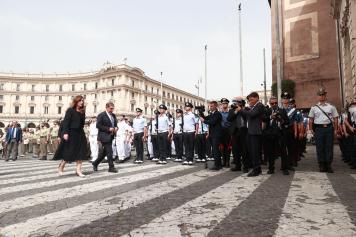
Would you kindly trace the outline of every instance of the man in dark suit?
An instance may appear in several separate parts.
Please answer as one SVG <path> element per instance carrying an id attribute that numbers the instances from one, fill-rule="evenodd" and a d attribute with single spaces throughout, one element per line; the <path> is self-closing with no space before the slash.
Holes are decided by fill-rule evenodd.
<path id="1" fill-rule="evenodd" d="M 262 171 L 260 165 L 261 156 L 262 150 L 262 122 L 265 112 L 265 106 L 259 102 L 259 96 L 257 92 L 252 92 L 246 97 L 249 103 L 250 109 L 242 109 L 242 106 L 238 106 L 236 110 L 237 112 L 242 114 L 247 120 L 247 126 L 248 130 L 247 139 L 247 146 L 248 154 L 252 163 L 252 171 L 248 175 L 249 177 L 261 175 Z"/>
<path id="2" fill-rule="evenodd" d="M 108 172 L 116 173 L 119 171 L 114 167 L 113 158 L 112 142 L 117 131 L 117 120 L 115 114 L 113 113 L 114 105 L 111 101 L 106 104 L 106 111 L 100 113 L 97 117 L 97 121 L 96 126 L 98 130 L 98 140 L 101 145 L 101 147 L 98 158 L 92 163 L 94 171 L 97 171 L 98 166 L 106 155 L 108 160 L 109 168 Z"/>
<path id="3" fill-rule="evenodd" d="M 217 110 L 218 106 L 217 102 L 212 100 L 209 104 L 210 115 L 206 116 L 201 116 L 200 119 L 202 122 L 209 125 L 209 136 L 211 137 L 212 145 L 212 149 L 213 157 L 215 162 L 215 166 L 211 169 L 214 170 L 218 170 L 222 169 L 221 153 L 219 149 L 219 145 L 221 141 L 223 132 L 222 131 L 222 124 L 221 126 L 222 117 L 221 113 Z"/>
<path id="4" fill-rule="evenodd" d="M 18 125 L 16 121 L 13 121 L 11 126 L 7 131 L 6 138 L 5 138 L 7 145 L 7 155 L 5 159 L 5 161 L 9 161 L 10 153 L 12 156 L 12 160 L 16 161 L 18 154 L 18 146 L 21 141 L 22 143 L 22 131 L 20 127 Z"/>

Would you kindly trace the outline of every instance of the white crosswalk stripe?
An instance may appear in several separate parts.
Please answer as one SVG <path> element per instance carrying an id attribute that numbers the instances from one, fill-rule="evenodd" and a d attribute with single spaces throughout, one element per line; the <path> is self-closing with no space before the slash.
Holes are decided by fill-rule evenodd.
<path id="1" fill-rule="evenodd" d="M 279 221 L 278 228 L 276 232 L 276 236 L 339 236 L 356 236 L 355 226 L 353 225 L 345 207 L 341 204 L 339 199 L 325 173 L 307 172 L 296 172 L 281 216 Z"/>

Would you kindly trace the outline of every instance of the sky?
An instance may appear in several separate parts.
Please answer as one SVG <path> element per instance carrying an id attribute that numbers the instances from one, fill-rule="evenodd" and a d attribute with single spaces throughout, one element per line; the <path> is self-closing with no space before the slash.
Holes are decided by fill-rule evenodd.
<path id="1" fill-rule="evenodd" d="M 102 0 L 0 0 L 0 72 L 47 73 L 87 72 L 100 69 L 106 61 L 116 64 L 122 64 L 125 57 L 128 65 L 142 69 L 146 75 L 156 80 L 160 80 L 160 72 L 163 72 L 163 82 L 194 94 L 198 93 L 195 86 L 200 77 L 204 78 L 204 46 L 208 44 L 207 60 L 208 98 L 215 98 L 239 96 L 240 84 L 238 26 L 238 4 L 242 3 L 242 35 L 244 94 L 254 90 L 263 90 L 264 69 L 263 64 L 263 48 L 266 48 L 267 88 L 271 86 L 271 22 L 270 9 L 267 1 L 260 0 Z M 200 96 L 204 96 L 204 84 L 201 84 Z"/>

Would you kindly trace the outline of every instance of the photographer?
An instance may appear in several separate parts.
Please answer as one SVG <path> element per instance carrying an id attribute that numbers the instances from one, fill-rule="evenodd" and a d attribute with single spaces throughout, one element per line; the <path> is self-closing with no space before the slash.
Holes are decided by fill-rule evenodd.
<path id="1" fill-rule="evenodd" d="M 227 119 L 231 124 L 230 128 L 230 132 L 232 136 L 232 144 L 233 162 L 236 166 L 231 168 L 231 171 L 240 171 L 243 164 L 243 171 L 247 174 L 249 166 L 247 156 L 247 146 L 246 139 L 247 133 L 246 118 L 242 114 L 237 112 L 237 108 L 240 107 L 245 110 L 245 100 L 241 97 L 236 97 L 232 102 L 231 108 L 228 115 Z"/>
<path id="2" fill-rule="evenodd" d="M 268 174 L 273 174 L 275 171 L 275 160 L 277 159 L 279 152 L 281 155 L 281 169 L 284 175 L 289 175 L 288 166 L 288 162 L 285 147 L 282 143 L 282 129 L 284 125 L 288 122 L 288 118 L 286 110 L 278 107 L 278 101 L 276 97 L 271 97 L 269 101 L 270 107 L 266 112 L 266 115 L 264 120 L 266 127 L 263 132 L 264 146 L 264 151 L 265 159 L 268 160 Z"/>

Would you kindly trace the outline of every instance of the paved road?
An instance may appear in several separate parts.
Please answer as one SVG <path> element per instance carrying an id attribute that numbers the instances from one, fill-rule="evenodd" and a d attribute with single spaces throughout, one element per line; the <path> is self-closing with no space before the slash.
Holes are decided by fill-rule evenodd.
<path id="1" fill-rule="evenodd" d="M 28 158 L 24 158 L 14 162 L 1 162 L 0 171 L 0 236 L 89 236 L 160 236 L 164 237 L 185 236 L 190 237 L 207 236 L 211 237 L 222 236 L 356 236 L 356 172 L 348 168 L 340 159 L 339 149 L 335 147 L 336 159 L 334 167 L 335 174 L 317 173 L 314 147 L 308 147 L 308 153 L 295 172 L 288 176 L 284 176 L 279 172 L 273 175 L 267 175 L 265 171 L 262 176 L 250 178 L 240 172 L 232 172 L 225 170 L 216 172 L 206 171 L 202 164 L 193 166 L 184 166 L 172 163 L 162 167 L 147 161 L 142 165 L 127 163 L 119 165 L 119 174 L 106 173 L 107 164 L 102 164 L 97 173 L 92 173 L 90 164 L 85 162 L 84 169 L 88 175 L 84 179 L 74 175 L 74 164 L 68 165 L 64 176 L 56 175 L 58 162 L 50 161 L 40 161 Z"/>

